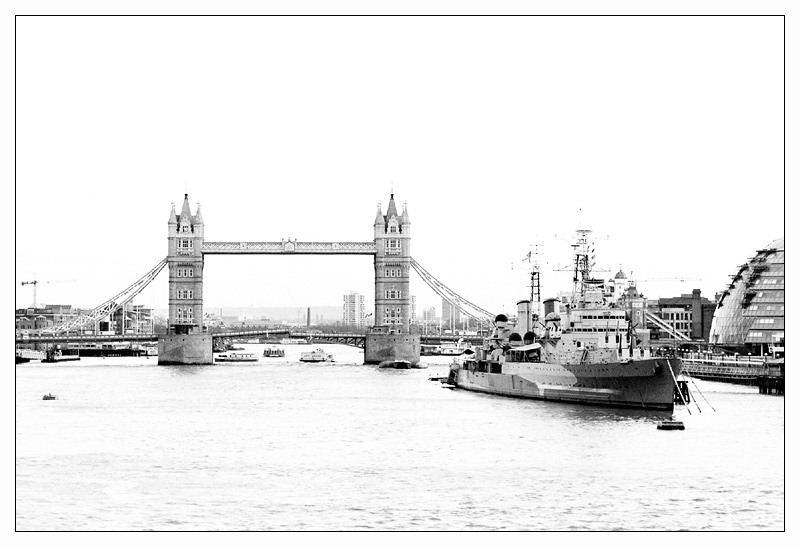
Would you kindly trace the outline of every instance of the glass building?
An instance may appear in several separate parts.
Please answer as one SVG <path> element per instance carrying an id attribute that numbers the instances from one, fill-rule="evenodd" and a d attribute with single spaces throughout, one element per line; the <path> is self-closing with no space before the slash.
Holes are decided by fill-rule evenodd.
<path id="1" fill-rule="evenodd" d="M 712 344 L 743 353 L 751 353 L 755 355 L 766 355 L 776 346 L 783 346 L 785 334 L 785 280 L 784 273 L 785 261 L 784 238 L 779 238 L 764 248 L 757 251 L 756 255 L 740 267 L 727 287 L 719 297 L 712 322 L 709 340 Z"/>

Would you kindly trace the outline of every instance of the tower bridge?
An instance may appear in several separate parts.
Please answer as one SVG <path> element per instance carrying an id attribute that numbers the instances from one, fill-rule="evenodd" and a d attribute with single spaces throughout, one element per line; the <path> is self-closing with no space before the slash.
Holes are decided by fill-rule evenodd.
<path id="1" fill-rule="evenodd" d="M 365 363 L 378 363 L 384 360 L 404 359 L 414 364 L 419 362 L 420 344 L 419 335 L 411 333 L 409 278 L 411 267 L 410 247 L 411 225 L 406 206 L 399 214 L 392 193 L 385 216 L 379 206 L 373 225 L 373 240 L 369 242 L 300 242 L 290 239 L 277 242 L 205 242 L 205 226 L 199 205 L 192 215 L 187 193 L 179 215 L 173 206 L 168 219 L 168 251 L 166 263 L 169 273 L 169 310 L 167 335 L 159 338 L 159 364 L 203 364 L 212 362 L 212 336 L 203 330 L 203 276 L 205 255 L 218 254 L 307 254 L 370 255 L 374 256 L 375 292 L 374 317 L 378 326 L 367 335 L 365 342 Z"/>
<path id="2" fill-rule="evenodd" d="M 179 214 L 172 205 L 167 224 L 167 257 L 161 261 L 142 278 L 92 311 L 64 325 L 55 326 L 41 332 L 55 338 L 92 321 L 96 321 L 129 302 L 147 286 L 165 266 L 168 271 L 168 333 L 159 337 L 159 364 L 212 364 L 212 334 L 203 328 L 203 279 L 206 255 L 373 255 L 375 297 L 373 315 L 376 325 L 364 336 L 365 363 L 378 363 L 385 360 L 405 360 L 415 365 L 420 361 L 420 334 L 412 332 L 410 274 L 412 268 L 438 294 L 469 316 L 484 322 L 492 321 L 493 315 L 469 302 L 438 281 L 410 257 L 411 223 L 406 205 L 399 214 L 392 193 L 385 215 L 379 205 L 373 224 L 373 240 L 362 242 L 301 242 L 291 238 L 278 241 L 213 242 L 205 240 L 205 225 L 199 205 L 193 215 L 187 193 Z"/>

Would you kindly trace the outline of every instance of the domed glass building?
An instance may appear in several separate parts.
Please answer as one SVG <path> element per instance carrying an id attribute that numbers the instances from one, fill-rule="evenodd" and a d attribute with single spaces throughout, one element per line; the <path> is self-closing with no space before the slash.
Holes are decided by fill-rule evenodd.
<path id="1" fill-rule="evenodd" d="M 711 344 L 742 353 L 752 353 L 756 355 L 766 355 L 776 346 L 783 346 L 785 334 L 785 280 L 784 273 L 785 261 L 784 238 L 779 238 L 757 252 L 756 256 L 741 266 L 719 298 L 712 322 L 709 340 Z"/>

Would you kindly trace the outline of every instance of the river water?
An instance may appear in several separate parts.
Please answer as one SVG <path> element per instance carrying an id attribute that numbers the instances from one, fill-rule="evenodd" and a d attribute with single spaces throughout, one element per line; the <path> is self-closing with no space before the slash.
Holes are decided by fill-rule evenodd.
<path id="1" fill-rule="evenodd" d="M 320 364 L 298 363 L 299 354 L 310 346 L 283 346 L 287 358 L 197 367 L 157 367 L 155 358 L 88 358 L 65 364 L 30 363 L 16 366 L 16 530 L 784 530 L 784 397 L 759 394 L 756 388 L 697 380 L 699 407 L 677 408 L 675 417 L 685 422 L 685 431 L 659 431 L 655 423 L 669 413 L 593 407 L 506 398 L 443 388 L 429 377 L 446 375 L 450 357 L 422 357 L 428 369 L 404 371 L 383 370 L 363 365 L 363 350 L 330 344 L 336 362 Z M 261 354 L 265 346 L 244 344 L 244 350 Z M 57 401 L 42 401 L 48 391 L 59 396 Z"/>

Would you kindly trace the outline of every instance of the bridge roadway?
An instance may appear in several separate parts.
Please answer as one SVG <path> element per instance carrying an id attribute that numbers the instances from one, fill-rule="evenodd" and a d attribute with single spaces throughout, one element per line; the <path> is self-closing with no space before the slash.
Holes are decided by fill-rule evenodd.
<path id="1" fill-rule="evenodd" d="M 248 338 L 260 336 L 282 335 L 288 338 L 302 339 L 324 343 L 341 344 L 364 348 L 366 335 L 355 333 L 327 333 L 291 331 L 287 329 L 249 329 L 245 330 L 211 332 L 212 338 L 220 339 L 227 338 Z M 17 344 L 50 343 L 135 342 L 154 342 L 158 340 L 158 334 L 128 334 L 98 335 L 94 334 L 72 335 L 41 335 L 32 334 L 25 336 L 16 336 L 15 340 Z M 446 341 L 456 342 L 463 339 L 467 343 L 475 345 L 482 343 L 482 338 L 477 336 L 437 335 L 421 335 L 420 340 L 422 344 L 439 344 Z"/>

